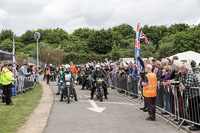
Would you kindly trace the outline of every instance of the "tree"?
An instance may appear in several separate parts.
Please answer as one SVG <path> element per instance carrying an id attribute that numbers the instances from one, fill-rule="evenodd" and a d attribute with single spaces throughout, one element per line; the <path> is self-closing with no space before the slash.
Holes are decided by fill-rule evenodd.
<path id="1" fill-rule="evenodd" d="M 117 46 L 114 44 L 112 48 L 112 50 L 110 54 L 111 59 L 114 60 L 118 60 L 119 58 L 123 58 L 125 54 L 125 51 L 124 50 L 119 47 L 121 46 Z"/>
<path id="2" fill-rule="evenodd" d="M 12 46 L 13 44 L 12 40 L 8 39 L 3 40 L 0 44 L 0 49 L 5 51 L 12 52 L 13 48 Z"/>
<path id="3" fill-rule="evenodd" d="M 13 36 L 14 34 L 12 30 L 2 30 L 0 34 L 0 42 L 6 39 L 8 39 L 12 40 L 13 38 Z"/>
<path id="4" fill-rule="evenodd" d="M 112 28 L 113 31 L 118 33 L 122 35 L 122 38 L 126 39 L 124 40 L 132 38 L 135 36 L 135 32 L 132 27 L 133 26 L 131 26 L 127 24 L 122 24 L 118 26 Z"/>
<path id="5" fill-rule="evenodd" d="M 156 49 L 156 45 L 155 47 L 150 41 L 150 44 L 146 45 L 148 44 L 142 44 L 140 45 L 141 49 L 140 47 L 141 55 L 143 58 L 156 57 L 155 53 Z"/>
<path id="6" fill-rule="evenodd" d="M 150 27 L 147 25 L 145 25 L 145 26 L 141 28 L 141 29 L 147 37 L 149 40 L 150 41 L 154 44 L 152 45 L 155 45 L 158 50 L 159 47 L 159 42 L 162 38 L 166 36 L 168 31 L 166 26 L 150 26 Z"/>
<path id="7" fill-rule="evenodd" d="M 16 60 L 19 66 L 22 66 L 25 62 L 26 64 L 26 60 L 28 56 L 29 55 L 22 53 L 24 52 L 19 52 L 16 56 Z"/>
<path id="8" fill-rule="evenodd" d="M 18 39 L 25 44 L 25 45 L 33 43 L 36 43 L 36 41 L 34 37 L 35 31 L 28 30 Z"/>
<path id="9" fill-rule="evenodd" d="M 109 57 L 115 60 L 122 57 L 134 57 L 135 55 L 134 51 L 135 37 L 135 32 L 131 25 L 126 24 L 122 24 L 108 29 L 93 30 L 95 29 L 82 28 L 76 29 L 73 33 L 69 34 L 64 30 L 59 28 L 53 29 L 48 29 L 28 30 L 22 35 L 18 37 L 15 37 L 15 45 L 16 55 L 21 55 L 22 53 L 28 57 L 36 58 L 36 41 L 34 37 L 35 31 L 40 32 L 41 36 L 39 40 L 39 52 L 40 57 L 44 62 L 49 63 L 54 63 L 58 64 L 63 63 L 69 63 L 69 61 L 73 61 L 76 64 L 83 63 L 95 60 L 103 61 L 105 57 Z M 141 57 L 155 57 L 159 59 L 165 57 L 167 57 L 173 54 L 190 50 L 195 51 L 200 53 L 200 38 L 200 24 L 191 26 L 182 23 L 180 24 L 174 24 L 168 27 L 162 25 L 160 26 L 150 26 L 146 25 L 143 27 L 141 29 L 147 37 L 151 45 L 146 45 L 142 39 L 141 41 Z M 0 34 L 0 49 L 6 51 L 12 52 L 12 41 L 14 33 L 10 30 L 2 30 Z"/>
<path id="10" fill-rule="evenodd" d="M 159 49 L 160 50 L 156 51 L 156 55 L 157 59 L 159 59 L 171 56 L 171 55 L 175 54 L 175 49 L 172 47 L 174 47 L 173 44 L 169 43 L 165 43 L 161 44 Z"/>
<path id="11" fill-rule="evenodd" d="M 111 33 L 103 29 L 99 31 L 96 31 L 92 34 L 91 35 L 88 41 L 88 46 L 91 51 L 93 51 L 98 54 L 106 54 L 112 50 L 113 43 L 114 43 L 112 39 L 113 38 L 112 34 L 109 34 Z"/>

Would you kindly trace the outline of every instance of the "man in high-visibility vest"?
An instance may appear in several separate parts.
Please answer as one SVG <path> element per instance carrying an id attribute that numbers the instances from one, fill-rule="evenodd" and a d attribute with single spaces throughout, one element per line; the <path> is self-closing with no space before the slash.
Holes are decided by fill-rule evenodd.
<path id="1" fill-rule="evenodd" d="M 148 73 L 145 75 L 145 79 L 143 83 L 142 82 L 143 88 L 143 95 L 145 98 L 146 103 L 147 105 L 149 116 L 149 118 L 148 116 L 146 120 L 153 121 L 155 121 L 156 120 L 155 111 L 156 98 L 157 94 L 157 79 L 155 74 L 151 72 L 152 68 L 152 65 L 149 64 L 145 66 L 145 71 Z"/>
<path id="2" fill-rule="evenodd" d="M 6 69 L 2 70 L 1 75 L 1 82 L 3 86 L 5 93 L 5 97 L 6 105 L 13 105 L 12 100 L 11 102 L 12 90 L 12 83 L 13 85 L 16 80 L 14 77 L 14 76 L 13 72 L 12 74 L 13 64 L 8 64 L 8 68 L 4 68 Z"/>
<path id="3" fill-rule="evenodd" d="M 2 76 L 1 72 L 4 71 L 5 71 L 5 68 L 6 70 L 8 66 L 8 62 L 6 61 L 4 61 L 4 64 L 1 69 L 0 74 L 0 83 L 3 91 L 2 95 L 3 93 L 2 98 L 2 103 L 3 103 L 7 102 L 5 100 L 5 91 L 2 84 Z"/>

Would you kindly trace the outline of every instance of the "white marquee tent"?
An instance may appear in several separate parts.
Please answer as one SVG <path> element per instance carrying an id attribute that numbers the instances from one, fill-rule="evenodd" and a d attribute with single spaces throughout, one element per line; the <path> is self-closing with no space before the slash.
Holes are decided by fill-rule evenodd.
<path id="1" fill-rule="evenodd" d="M 200 53 L 199 53 L 192 51 L 188 51 L 180 53 L 170 56 L 169 58 L 172 59 L 174 55 L 175 56 L 178 56 L 179 60 L 182 61 L 189 63 L 191 63 L 192 60 L 194 60 L 198 66 L 199 62 L 200 64 Z"/>

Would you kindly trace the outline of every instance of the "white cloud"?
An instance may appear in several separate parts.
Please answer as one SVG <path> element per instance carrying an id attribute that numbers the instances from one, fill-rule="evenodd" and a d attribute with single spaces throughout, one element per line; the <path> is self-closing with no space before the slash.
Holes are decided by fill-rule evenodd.
<path id="1" fill-rule="evenodd" d="M 0 30 L 7 28 L 7 29 L 11 29 L 18 35 L 22 34 L 27 30 L 31 30 L 41 28 L 63 28 L 70 33 L 75 29 L 82 27 L 97 28 L 106 28 L 118 25 L 122 23 L 127 23 L 135 27 L 138 22 L 140 22 L 141 26 L 146 24 L 151 25 L 170 25 L 176 23 L 181 23 L 196 24 L 200 22 L 200 2 L 197 0 L 166 0 L 164 1 L 158 0 L 96 0 L 0 0 Z"/>
<path id="2" fill-rule="evenodd" d="M 0 10 L 0 21 L 1 21 L 5 20 L 7 15 L 5 11 L 1 9 Z"/>

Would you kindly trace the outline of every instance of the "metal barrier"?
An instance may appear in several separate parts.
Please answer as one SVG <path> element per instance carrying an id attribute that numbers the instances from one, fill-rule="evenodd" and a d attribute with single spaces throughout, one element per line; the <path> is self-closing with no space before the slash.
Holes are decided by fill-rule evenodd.
<path id="1" fill-rule="evenodd" d="M 196 87 L 189 88 L 186 90 L 180 90 L 180 89 L 179 85 L 175 85 L 165 86 L 162 83 L 158 82 L 157 96 L 156 99 L 156 108 L 161 111 L 161 115 L 168 115 L 168 124 L 170 120 L 171 122 L 173 117 L 175 121 L 176 120 L 179 121 L 178 125 L 178 129 L 182 126 L 184 122 L 195 124 L 200 126 L 200 88 Z M 138 102 L 142 103 L 143 99 L 142 93 L 142 89 L 139 86 L 139 80 L 135 80 L 131 79 L 129 75 L 126 75 L 122 76 L 117 73 L 109 73 L 109 84 L 112 88 L 116 88 L 120 93 L 122 92 L 126 96 L 130 96 L 130 95 L 134 97 L 134 99 L 137 98 L 137 102 Z"/>
<path id="2" fill-rule="evenodd" d="M 38 76 L 36 75 L 30 75 L 32 76 L 24 77 L 23 76 L 17 77 L 17 81 L 16 82 L 13 86 L 13 90 L 15 90 L 14 87 L 16 88 L 16 92 L 18 93 L 22 93 L 34 88 L 35 88 L 38 83 Z M 3 93 L 2 85 L 0 85 L 0 97 L 4 96 L 3 95 L 2 93 Z"/>
<path id="3" fill-rule="evenodd" d="M 139 84 L 138 86 L 139 81 L 139 77 L 137 76 L 136 75 L 134 80 L 132 80 L 130 76 L 125 74 L 121 75 L 117 73 L 109 73 L 108 76 L 109 81 L 108 79 L 109 86 L 110 86 L 114 89 L 115 89 L 121 93 L 124 93 L 125 96 L 133 96 L 133 98 L 138 98 L 138 102 L 142 102 L 143 98 L 142 94 L 141 96 L 141 91 L 139 91 Z"/>
<path id="4" fill-rule="evenodd" d="M 29 90 L 35 88 L 35 87 L 38 83 L 38 75 L 34 74 L 33 75 L 27 76 L 26 77 L 22 76 L 17 77 L 17 87 L 16 85 L 17 91 L 18 93 Z"/>

